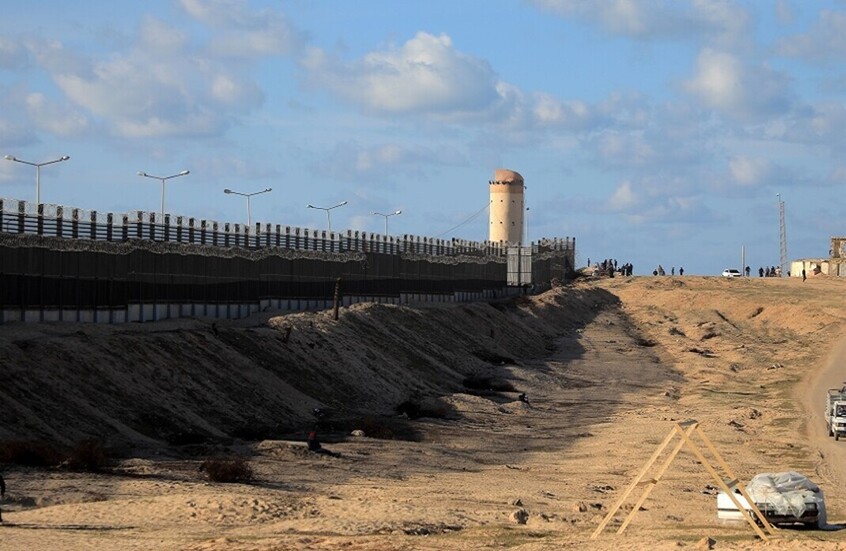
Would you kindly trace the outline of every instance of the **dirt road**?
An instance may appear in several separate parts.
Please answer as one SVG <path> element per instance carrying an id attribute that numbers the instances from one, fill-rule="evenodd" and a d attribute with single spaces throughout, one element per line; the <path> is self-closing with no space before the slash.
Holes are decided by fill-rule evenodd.
<path id="1" fill-rule="evenodd" d="M 805 430 L 810 445 L 819 459 L 819 463 L 816 470 L 818 475 L 829 482 L 831 488 L 846 488 L 846 441 L 836 441 L 828 435 L 823 413 L 826 393 L 827 389 L 841 387 L 846 379 L 846 338 L 835 344 L 822 364 L 824 367 L 817 372 L 810 373 L 798 388 L 797 396 L 801 398 L 804 408 L 807 413 L 807 423 Z"/>

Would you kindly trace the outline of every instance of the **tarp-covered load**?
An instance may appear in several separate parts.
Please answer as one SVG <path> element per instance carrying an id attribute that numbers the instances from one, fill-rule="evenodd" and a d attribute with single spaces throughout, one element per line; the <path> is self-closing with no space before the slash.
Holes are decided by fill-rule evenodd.
<path id="1" fill-rule="evenodd" d="M 754 476 L 746 488 L 747 493 L 767 519 L 774 524 L 785 524 L 800 523 L 822 527 L 826 524 L 824 496 L 818 486 L 805 476 L 793 471 L 778 473 L 762 473 Z M 718 518 L 724 520 L 742 520 L 742 516 L 728 495 L 721 491 L 717 496 Z M 735 489 L 735 498 L 746 510 L 751 510 L 746 501 L 739 491 Z"/>

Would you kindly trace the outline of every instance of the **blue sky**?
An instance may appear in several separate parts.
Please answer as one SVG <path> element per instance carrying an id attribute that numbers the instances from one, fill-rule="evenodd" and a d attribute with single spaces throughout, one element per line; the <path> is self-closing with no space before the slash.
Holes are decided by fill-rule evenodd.
<path id="1" fill-rule="evenodd" d="M 843 235 L 846 170 L 846 1 L 831 1 L 439 0 L 424 2 L 376 0 L 159 0 L 111 2 L 38 0 L 5 6 L 0 24 L 0 153 L 39 163 L 66 154 L 71 160 L 41 169 L 41 202 L 112 212 L 159 211 L 160 183 L 137 175 L 138 170 L 161 176 L 192 171 L 166 184 L 166 211 L 200 219 L 239 222 L 246 220 L 246 200 L 223 193 L 224 187 L 247 193 L 271 187 L 273 192 L 252 199 L 252 221 L 325 229 L 326 213 L 305 207 L 349 203 L 332 211 L 332 228 L 383 232 L 384 219 L 369 213 L 403 211 L 390 219 L 390 233 L 486 240 L 488 215 L 470 218 L 488 203 L 488 182 L 497 168 L 515 169 L 525 177 L 530 238 L 575 236 L 579 262 L 609 257 L 634 263 L 636 273 L 648 273 L 659 264 L 697 274 L 716 274 L 726 267 L 739 267 L 741 245 L 751 267 L 779 264 L 778 193 L 785 202 L 789 259 L 828 256 L 829 236 Z M 0 159 L 0 197 L 35 200 L 34 168 Z"/>

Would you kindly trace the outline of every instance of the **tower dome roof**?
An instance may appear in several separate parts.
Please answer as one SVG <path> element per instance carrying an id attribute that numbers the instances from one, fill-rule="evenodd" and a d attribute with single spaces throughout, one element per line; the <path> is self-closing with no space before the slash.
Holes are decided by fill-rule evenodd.
<path id="1" fill-rule="evenodd" d="M 512 170 L 506 169 L 496 169 L 494 175 L 494 182 L 505 183 L 512 183 L 523 184 L 524 180 L 522 176 L 517 172 Z"/>

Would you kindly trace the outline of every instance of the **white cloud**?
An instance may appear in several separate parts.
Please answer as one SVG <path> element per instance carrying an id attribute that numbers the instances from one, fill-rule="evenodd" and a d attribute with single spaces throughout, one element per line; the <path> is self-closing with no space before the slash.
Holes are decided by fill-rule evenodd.
<path id="1" fill-rule="evenodd" d="M 772 173 L 772 165 L 767 159 L 744 156 L 736 156 L 729 160 L 729 167 L 730 173 L 734 181 L 741 186 L 755 186 L 766 182 Z"/>
<path id="2" fill-rule="evenodd" d="M 69 100 L 97 118 L 117 134 L 126 137 L 183 136 L 215 135 L 227 128 L 234 115 L 254 109 L 263 103 L 263 94 L 255 82 L 249 79 L 242 64 L 233 64 L 231 68 L 212 57 L 186 51 L 185 38 L 160 22 L 149 17 L 142 26 L 137 47 L 127 52 L 108 55 L 99 59 L 85 60 L 67 52 L 60 44 L 35 44 L 33 48 L 42 66 L 52 73 L 53 79 Z M 64 120 L 66 126 L 63 130 L 54 124 L 51 131 L 67 133 L 73 130 L 72 121 Z M 77 119 L 76 130 L 83 130 L 82 119 Z"/>
<path id="3" fill-rule="evenodd" d="M 607 131 L 599 134 L 589 141 L 593 143 L 599 159 L 603 165 L 626 166 L 643 166 L 655 160 L 656 153 L 652 145 L 637 133 L 626 133 L 615 131 Z"/>
<path id="4" fill-rule="evenodd" d="M 142 48 L 148 51 L 154 51 L 161 54 L 176 53 L 180 52 L 184 47 L 187 41 L 187 38 L 184 32 L 177 28 L 152 17 L 146 16 L 141 24 L 139 40 Z"/>
<path id="5" fill-rule="evenodd" d="M 94 62 L 88 71 L 77 73 L 59 73 L 52 76 L 65 94 L 74 102 L 105 121 L 120 135 L 127 137 L 143 137 L 173 135 L 189 136 L 219 133 L 226 124 L 226 114 L 217 110 L 221 103 L 214 95 L 214 80 L 216 75 L 190 64 L 183 58 L 172 58 L 158 62 L 140 51 L 124 56 L 112 56 L 108 60 Z"/>
<path id="6" fill-rule="evenodd" d="M 31 127 L 23 124 L 14 122 L 0 118 L 0 143 L 5 147 L 20 146 L 32 144 L 36 141 L 36 137 Z M 0 154 L 6 154 L 1 151 Z"/>
<path id="7" fill-rule="evenodd" d="M 608 200 L 607 207 L 609 210 L 617 212 L 630 210 L 639 203 L 639 199 L 632 189 L 631 183 L 628 180 L 620 184 Z"/>
<path id="8" fill-rule="evenodd" d="M 402 145 L 395 143 L 364 145 L 354 142 L 343 142 L 338 144 L 328 157 L 319 163 L 315 168 L 317 172 L 337 178 L 359 181 L 389 183 L 394 186 L 399 178 L 418 181 L 424 179 L 431 166 L 433 170 L 445 166 L 465 166 L 467 162 L 463 155 L 452 148 L 445 147 L 435 148 Z"/>
<path id="9" fill-rule="evenodd" d="M 6 69 L 13 70 L 25 67 L 29 62 L 29 58 L 28 51 L 23 47 L 19 41 L 13 40 L 6 37 L 0 36 L 0 69 Z"/>
<path id="10" fill-rule="evenodd" d="M 778 44 L 777 50 L 783 55 L 800 58 L 809 61 L 841 61 L 846 54 L 846 14 L 842 11 L 822 10 L 816 23 L 807 33 L 795 35 L 781 40 Z"/>
<path id="11" fill-rule="evenodd" d="M 686 82 L 684 86 L 687 91 L 702 101 L 706 106 L 728 114 L 736 118 L 749 120 L 786 112 L 792 102 L 788 78 L 782 74 L 763 66 L 753 66 L 746 64 L 738 57 L 729 53 L 706 48 L 700 52 L 697 61 L 697 71 L 693 78 Z"/>
<path id="12" fill-rule="evenodd" d="M 249 57 L 293 54 L 299 51 L 307 41 L 305 35 L 287 20 L 285 15 L 279 11 L 268 9 L 251 11 L 248 3 L 243 0 L 179 0 L 180 5 L 192 17 L 216 29 L 215 38 L 210 47 L 216 54 L 237 57 Z"/>
<path id="13" fill-rule="evenodd" d="M 90 127 L 88 118 L 83 114 L 66 105 L 60 105 L 49 100 L 42 93 L 30 93 L 25 99 L 27 111 L 32 121 L 38 126 L 58 136 L 73 136 L 85 133 Z"/>
<path id="14" fill-rule="evenodd" d="M 533 117 L 536 123 L 542 126 L 568 127 L 573 128 L 584 127 L 591 119 L 593 115 L 591 108 L 584 101 L 563 101 L 544 93 L 539 93 L 534 96 Z"/>
<path id="15" fill-rule="evenodd" d="M 596 23 L 610 33 L 636 39 L 668 38 L 673 39 L 707 36 L 732 40 L 742 35 L 749 22 L 749 14 L 744 8 L 730 1 L 696 0 L 689 2 L 679 2 L 675 0 L 657 0 L 646 2 L 634 0 L 593 0 L 589 2 L 582 0 L 531 0 L 534 5 L 564 17 L 573 17 Z"/>
<path id="16" fill-rule="evenodd" d="M 371 52 L 357 62 L 344 63 L 319 50 L 313 50 L 303 61 L 303 66 L 309 71 L 312 82 L 327 88 L 335 94 L 371 113 L 394 114 L 428 113 L 441 115 L 474 113 L 493 107 L 500 98 L 497 88 L 497 77 L 488 63 L 480 59 L 457 51 L 447 35 L 436 36 L 421 32 L 400 47 L 390 47 L 384 50 Z"/>

